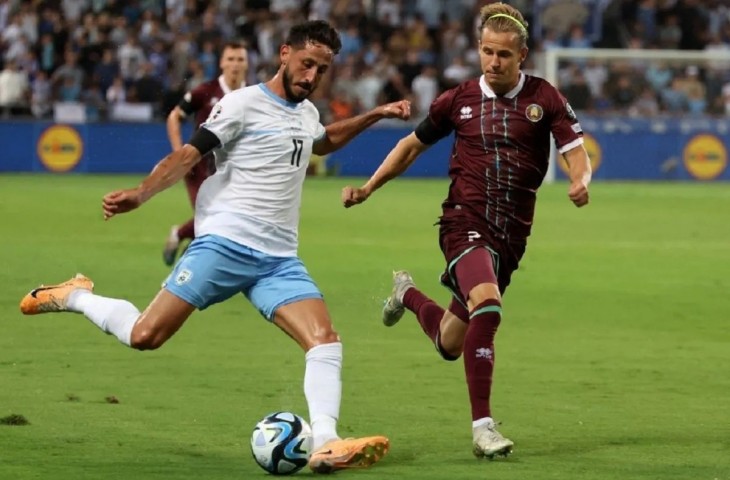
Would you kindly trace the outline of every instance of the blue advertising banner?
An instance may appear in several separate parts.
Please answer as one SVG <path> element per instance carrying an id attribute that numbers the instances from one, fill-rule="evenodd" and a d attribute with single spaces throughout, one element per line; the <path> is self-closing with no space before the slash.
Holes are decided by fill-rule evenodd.
<path id="1" fill-rule="evenodd" d="M 636 119 L 615 116 L 595 117 L 580 115 L 585 134 L 585 144 L 594 165 L 594 180 L 730 180 L 728 165 L 728 146 L 730 142 L 730 121 L 704 118 Z M 0 172 L 148 173 L 170 150 L 164 123 L 145 124 L 119 123 L 71 125 L 27 122 L 23 123 L 0 123 L 0 139 L 4 147 L 0 157 Z M 401 138 L 409 134 L 412 129 L 374 128 L 359 136 L 344 148 L 327 157 L 327 168 L 342 176 L 369 176 Z M 448 160 L 451 152 L 452 138 L 446 138 L 427 150 L 404 175 L 416 177 L 444 177 L 447 173 Z M 558 158 L 557 179 L 566 179 L 564 162 Z M 190 125 L 185 125 L 184 139 L 190 136 Z"/>

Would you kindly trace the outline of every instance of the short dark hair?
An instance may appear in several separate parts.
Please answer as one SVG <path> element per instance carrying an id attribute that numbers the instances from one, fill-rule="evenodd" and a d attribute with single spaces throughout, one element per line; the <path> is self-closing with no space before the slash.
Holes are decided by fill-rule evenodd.
<path id="1" fill-rule="evenodd" d="M 298 48 L 302 48 L 308 42 L 316 42 L 327 46 L 336 54 L 341 50 L 341 41 L 338 33 L 328 22 L 321 20 L 314 20 L 295 25 L 290 30 L 286 39 L 285 44 Z"/>
<path id="2" fill-rule="evenodd" d="M 245 45 L 241 42 L 237 41 L 227 41 L 223 46 L 221 50 L 222 51 L 226 49 L 245 49 Z"/>

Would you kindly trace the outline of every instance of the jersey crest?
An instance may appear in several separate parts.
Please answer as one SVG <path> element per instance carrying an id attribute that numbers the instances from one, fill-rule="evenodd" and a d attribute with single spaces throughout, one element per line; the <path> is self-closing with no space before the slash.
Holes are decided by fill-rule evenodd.
<path id="1" fill-rule="evenodd" d="M 526 109 L 525 114 L 528 119 L 529 120 L 534 123 L 539 122 L 543 118 L 544 112 L 543 108 L 539 105 L 534 103 L 529 105 Z"/>

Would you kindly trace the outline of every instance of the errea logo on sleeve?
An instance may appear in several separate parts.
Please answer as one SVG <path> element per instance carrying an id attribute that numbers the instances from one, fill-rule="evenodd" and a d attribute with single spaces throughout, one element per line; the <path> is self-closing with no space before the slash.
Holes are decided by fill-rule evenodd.
<path id="1" fill-rule="evenodd" d="M 460 110 L 460 119 L 468 119 L 472 118 L 472 108 L 468 106 L 462 106 Z"/>

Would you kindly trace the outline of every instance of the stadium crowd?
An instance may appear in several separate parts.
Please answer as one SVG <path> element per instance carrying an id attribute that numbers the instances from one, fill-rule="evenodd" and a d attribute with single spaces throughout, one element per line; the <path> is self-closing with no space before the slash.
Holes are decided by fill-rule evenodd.
<path id="1" fill-rule="evenodd" d="M 412 100 L 417 119 L 441 91 L 479 73 L 474 34 L 478 10 L 486 0 L 0 0 L 0 107 L 3 116 L 51 117 L 54 101 L 84 103 L 89 119 L 104 119 L 113 103 L 152 103 L 155 118 L 163 118 L 187 90 L 218 75 L 218 55 L 224 42 L 235 39 L 245 43 L 249 54 L 248 84 L 260 82 L 276 71 L 279 47 L 289 26 L 303 19 L 328 19 L 340 30 L 343 47 L 332 73 L 313 99 L 326 122 L 348 117 L 381 103 L 407 98 Z M 524 69 L 541 76 L 540 53 L 554 47 L 710 50 L 730 52 L 730 6 L 723 0 L 514 0 L 509 2 L 526 13 L 531 26 L 531 54 Z M 576 110 L 604 113 L 622 112 L 634 115 L 705 113 L 730 116 L 730 65 L 721 61 L 704 64 L 662 62 L 591 60 L 561 63 L 558 84 Z M 588 35 L 576 20 L 595 14 L 600 9 L 601 25 L 595 35 Z M 536 5 L 547 4 L 535 19 Z"/>

